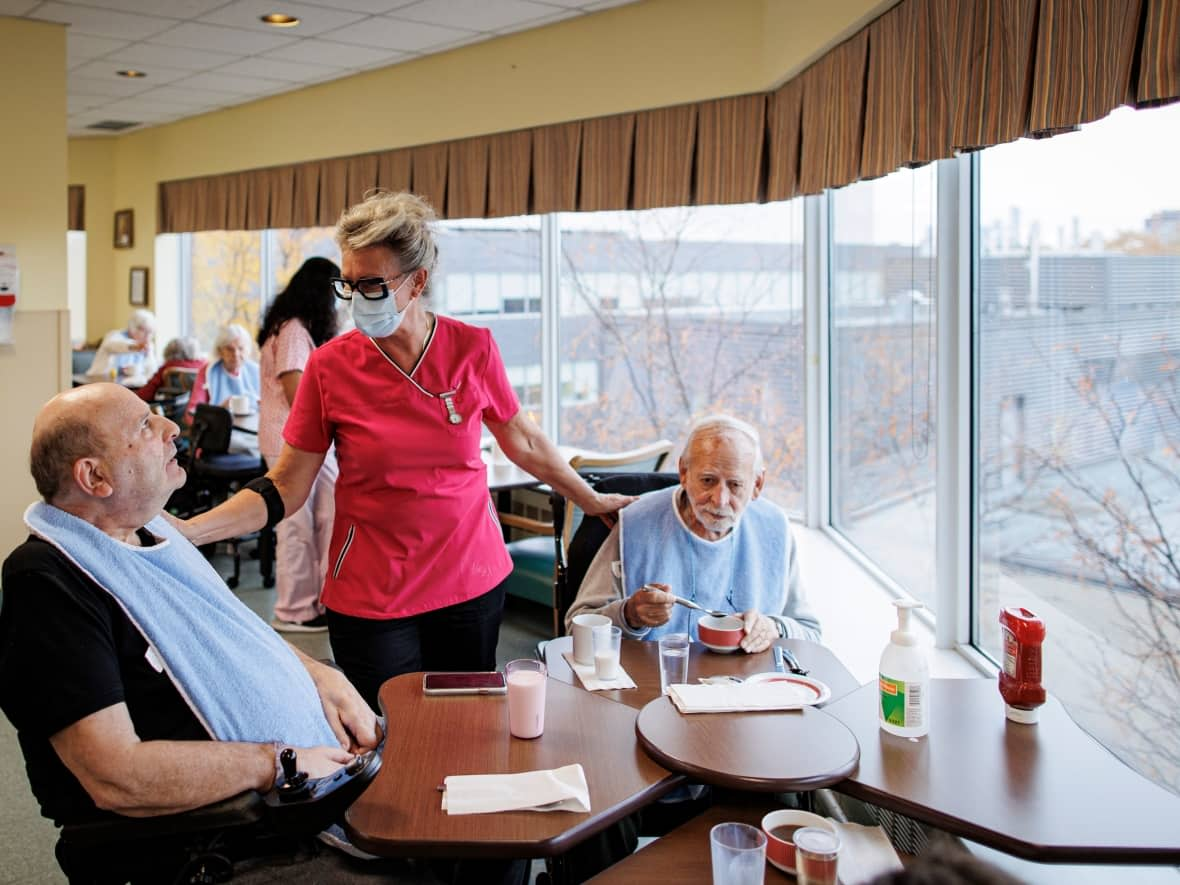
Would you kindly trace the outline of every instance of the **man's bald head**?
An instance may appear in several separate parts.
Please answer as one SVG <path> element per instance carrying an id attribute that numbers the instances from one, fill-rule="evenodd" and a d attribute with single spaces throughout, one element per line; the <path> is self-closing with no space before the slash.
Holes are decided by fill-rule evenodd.
<path id="1" fill-rule="evenodd" d="M 81 458 L 102 456 L 108 441 L 101 427 L 102 416 L 115 397 L 121 394 L 134 395 L 117 385 L 102 383 L 75 388 L 54 397 L 41 409 L 35 419 L 30 454 L 30 469 L 37 489 L 47 503 L 52 503 L 71 486 L 74 464 Z"/>

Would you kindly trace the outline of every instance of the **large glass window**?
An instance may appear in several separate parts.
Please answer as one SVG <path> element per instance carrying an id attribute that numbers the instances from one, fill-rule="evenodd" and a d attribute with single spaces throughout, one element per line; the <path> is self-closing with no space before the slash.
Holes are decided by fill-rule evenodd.
<path id="1" fill-rule="evenodd" d="M 206 350 L 210 350 L 220 329 L 231 323 L 242 324 L 253 336 L 257 331 L 262 305 L 262 231 L 212 231 L 192 234 L 190 242 L 190 334 L 195 335 Z"/>
<path id="2" fill-rule="evenodd" d="M 937 254 L 935 165 L 913 170 L 901 170 L 881 179 L 859 183 L 831 193 L 830 312 L 831 518 L 833 525 L 893 580 L 934 609 L 937 356 L 936 352 Z"/>
<path id="3" fill-rule="evenodd" d="M 511 382 L 525 412 L 540 426 L 543 420 L 541 382 L 541 234 L 539 216 L 496 219 L 446 221 L 439 224 L 439 263 L 432 287 L 432 309 L 462 321 L 490 329 L 502 355 Z"/>
<path id="4" fill-rule="evenodd" d="M 1002 607 L 1023 605 L 1046 619 L 1045 680 L 1083 726 L 1145 775 L 1180 792 L 1180 556 L 1180 177 L 1176 175 L 1175 145 L 1180 143 L 1180 106 L 1147 111 L 1120 110 L 1078 132 L 1042 141 L 1023 141 L 986 150 L 978 159 L 980 200 L 977 314 L 977 587 L 974 640 L 992 658 L 999 658 L 998 614 Z"/>
<path id="5" fill-rule="evenodd" d="M 767 496 L 787 509 L 801 510 L 804 467 L 804 412 L 802 200 L 787 203 L 561 215 L 560 357 L 562 362 L 561 441 L 606 452 L 631 448 L 665 437 L 680 442 L 692 420 L 709 412 L 726 411 L 760 428 L 767 466 Z"/>

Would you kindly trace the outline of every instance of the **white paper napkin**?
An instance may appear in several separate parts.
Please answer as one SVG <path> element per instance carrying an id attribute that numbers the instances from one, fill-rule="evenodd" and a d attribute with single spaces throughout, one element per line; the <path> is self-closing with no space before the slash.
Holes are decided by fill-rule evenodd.
<path id="1" fill-rule="evenodd" d="M 669 686 L 669 697 L 681 713 L 705 713 L 799 709 L 816 701 L 816 694 L 806 687 L 786 682 L 766 682 L 751 684 L 678 684 Z"/>
<path id="2" fill-rule="evenodd" d="M 573 671 L 578 677 L 585 689 L 590 691 L 624 689 L 637 688 L 636 684 L 627 673 L 620 664 L 615 678 L 606 680 L 597 679 L 595 665 L 585 665 L 576 662 L 571 652 L 563 652 L 563 657 Z"/>
<path id="3" fill-rule="evenodd" d="M 582 766 L 576 763 L 555 769 L 509 774 L 450 776 L 444 779 L 442 807 L 449 815 L 472 814 L 517 810 L 590 812 L 590 804 L 588 787 Z"/>

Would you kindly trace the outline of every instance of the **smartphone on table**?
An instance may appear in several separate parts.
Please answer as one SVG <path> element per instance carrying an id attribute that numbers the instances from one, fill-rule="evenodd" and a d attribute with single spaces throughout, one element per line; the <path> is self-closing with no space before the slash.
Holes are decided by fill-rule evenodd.
<path id="1" fill-rule="evenodd" d="M 505 676 L 500 671 L 478 671 L 476 672 L 428 672 L 423 674 L 423 691 L 425 695 L 490 694 L 506 694 Z"/>

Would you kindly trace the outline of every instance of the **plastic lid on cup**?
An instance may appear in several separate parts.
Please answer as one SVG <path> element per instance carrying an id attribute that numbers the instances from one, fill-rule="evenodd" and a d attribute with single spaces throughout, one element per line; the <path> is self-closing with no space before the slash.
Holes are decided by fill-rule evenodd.
<path id="1" fill-rule="evenodd" d="M 803 827 L 794 833 L 792 839 L 796 848 L 813 856 L 825 858 L 837 857 L 841 843 L 837 835 L 827 830 L 816 827 Z"/>

